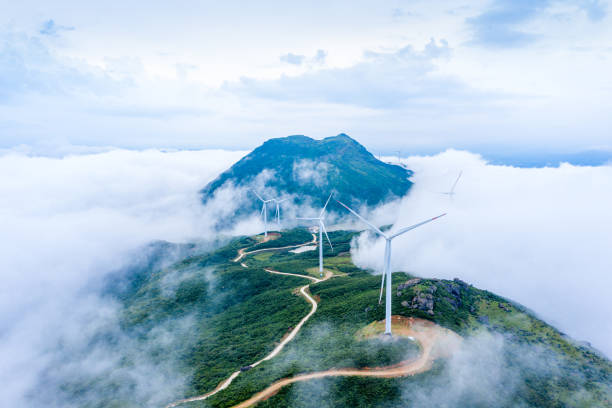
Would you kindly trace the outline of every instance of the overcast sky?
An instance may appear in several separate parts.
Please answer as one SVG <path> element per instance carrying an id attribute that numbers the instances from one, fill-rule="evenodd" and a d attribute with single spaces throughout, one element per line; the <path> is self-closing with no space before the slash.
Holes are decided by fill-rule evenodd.
<path id="1" fill-rule="evenodd" d="M 76 146 L 113 146 L 129 148 L 211 148 L 250 149 L 268 138 L 300 133 L 320 138 L 345 131 L 376 151 L 436 152 L 452 146 L 485 153 L 566 152 L 611 148 L 612 73 L 612 28 L 609 1 L 587 0 L 397 1 L 317 1 L 301 3 L 274 1 L 255 2 L 167 1 L 129 2 L 113 0 L 97 3 L 68 0 L 44 1 L 1 1 L 0 26 L 0 148 L 24 147 L 44 154 Z"/>

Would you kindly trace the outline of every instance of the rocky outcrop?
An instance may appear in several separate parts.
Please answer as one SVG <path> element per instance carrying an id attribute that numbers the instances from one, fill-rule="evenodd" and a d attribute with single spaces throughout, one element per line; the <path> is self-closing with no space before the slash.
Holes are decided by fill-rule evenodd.
<path id="1" fill-rule="evenodd" d="M 402 306 L 407 307 L 413 309 L 420 310 L 430 315 L 434 315 L 434 305 L 435 303 L 433 294 L 437 291 L 437 287 L 432 285 L 428 287 L 424 290 L 417 290 L 414 296 L 410 302 L 406 301 L 402 301 Z"/>
<path id="2" fill-rule="evenodd" d="M 398 285 L 397 289 L 398 291 L 401 290 L 411 287 L 421 282 L 421 279 L 419 278 L 413 278 L 403 283 Z"/>
<path id="3" fill-rule="evenodd" d="M 402 301 L 401 305 L 408 308 L 422 311 L 430 315 L 434 315 L 435 295 L 439 288 L 443 289 L 441 298 L 450 304 L 454 311 L 458 309 L 462 306 L 462 295 L 469 289 L 470 285 L 456 277 L 453 281 L 446 281 L 435 279 L 428 281 L 424 281 L 418 278 L 413 278 L 397 286 L 397 295 L 400 296 L 408 289 L 413 288 L 413 292 L 407 291 L 415 294 L 410 301 L 406 300 Z M 424 283 L 415 288 L 415 286 L 421 283 Z"/>
<path id="4" fill-rule="evenodd" d="M 462 306 L 462 302 L 461 297 L 464 292 L 467 291 L 470 285 L 463 281 L 457 278 L 455 278 L 452 282 L 448 281 L 436 280 L 436 283 L 446 291 L 450 296 L 445 296 L 444 298 L 451 306 L 455 311 Z"/>
<path id="5" fill-rule="evenodd" d="M 506 304 L 500 303 L 499 302 L 498 307 L 506 312 L 511 312 L 511 310 Z"/>
<path id="6" fill-rule="evenodd" d="M 411 308 L 423 311 L 430 315 L 434 315 L 434 310 L 433 312 L 434 304 L 434 299 L 432 293 L 427 293 L 419 292 L 413 297 L 412 302 L 410 306 Z"/>
<path id="7" fill-rule="evenodd" d="M 415 278 L 407 281 L 397 286 L 397 296 L 401 296 L 404 289 L 407 289 L 421 282 L 421 279 L 417 278 Z"/>

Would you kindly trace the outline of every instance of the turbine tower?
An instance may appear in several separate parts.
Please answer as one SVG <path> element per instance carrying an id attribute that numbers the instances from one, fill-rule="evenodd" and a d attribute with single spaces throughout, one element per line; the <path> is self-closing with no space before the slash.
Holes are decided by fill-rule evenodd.
<path id="1" fill-rule="evenodd" d="M 381 236 L 385 238 L 386 241 L 384 259 L 384 268 L 381 283 L 381 289 L 379 299 L 379 304 L 381 303 L 384 284 L 386 278 L 386 287 L 385 291 L 386 295 L 385 306 L 385 334 L 391 335 L 391 308 L 392 284 L 390 263 L 391 259 L 391 243 L 394 238 L 420 226 L 435 220 L 447 214 L 446 213 L 405 228 L 401 229 L 394 234 L 388 235 L 372 224 L 365 219 L 346 205 L 337 200 L 335 200 L 350 212 L 370 227 L 374 231 Z"/>
<path id="2" fill-rule="evenodd" d="M 276 209 L 275 216 L 278 230 L 280 231 L 280 203 L 287 201 L 290 198 L 287 198 L 280 200 L 277 198 L 273 199 L 272 199 L 275 203 Z"/>
<path id="3" fill-rule="evenodd" d="M 324 232 L 327 239 L 332 250 L 333 250 L 333 246 L 326 231 L 324 223 L 324 217 L 327 206 L 333 194 L 332 192 L 327 200 L 318 217 L 314 218 L 296 218 L 302 220 L 308 220 L 317 221 L 319 225 L 319 271 L 321 275 L 323 272 L 323 234 Z"/>
<path id="4" fill-rule="evenodd" d="M 261 214 L 263 215 L 264 225 L 264 236 L 266 239 L 268 235 L 267 216 L 267 204 L 270 202 L 274 201 L 273 199 L 265 200 L 259 195 L 256 191 L 252 190 L 253 192 L 257 197 L 263 203 L 262 208 Z"/>
<path id="5" fill-rule="evenodd" d="M 442 192 L 439 194 L 441 194 L 447 195 L 452 199 L 455 193 L 454 192 L 456 186 L 459 180 L 462 175 L 462 171 L 460 171 L 458 176 L 451 188 L 448 192 Z"/>

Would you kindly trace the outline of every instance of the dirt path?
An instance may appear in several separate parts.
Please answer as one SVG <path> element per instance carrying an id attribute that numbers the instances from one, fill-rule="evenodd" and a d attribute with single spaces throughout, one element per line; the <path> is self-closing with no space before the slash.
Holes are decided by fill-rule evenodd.
<path id="1" fill-rule="evenodd" d="M 312 306 L 311 310 L 291 331 L 287 336 L 285 336 L 272 352 L 260 360 L 250 365 L 251 367 L 255 367 L 263 362 L 271 359 L 280 353 L 285 346 L 294 338 L 305 323 L 317 311 L 317 302 L 307 291 L 310 286 L 310 283 L 300 288 L 299 292 Z M 222 382 L 212 391 L 205 394 L 184 399 L 169 404 L 164 408 L 172 408 L 185 403 L 204 400 L 227 388 L 242 371 L 238 370 L 230 375 L 227 379 Z M 244 256 L 258 252 L 284 249 L 308 245 L 316 242 L 316 234 L 313 234 L 313 241 L 301 244 L 283 247 L 271 248 L 267 248 L 248 252 L 243 249 L 239 250 L 239 256 L 232 261 L 239 262 Z M 314 284 L 327 280 L 333 276 L 332 272 L 327 272 L 324 278 L 320 279 L 310 276 L 276 271 L 269 269 L 264 269 L 270 273 L 280 275 L 286 275 L 304 278 L 312 280 Z M 249 268 L 243 261 L 239 264 L 245 268 Z"/>
<path id="2" fill-rule="evenodd" d="M 330 370 L 298 375 L 294 377 L 278 380 L 267 388 L 248 399 L 232 408 L 244 408 L 249 407 L 276 394 L 280 389 L 292 383 L 327 377 L 355 376 L 385 378 L 409 376 L 429 370 L 435 359 L 452 353 L 460 343 L 460 337 L 451 331 L 426 320 L 393 316 L 393 325 L 394 335 L 412 338 L 419 342 L 422 348 L 422 352 L 415 360 L 405 361 L 393 366 L 368 369 L 355 369 L 351 368 Z"/>
<path id="3" fill-rule="evenodd" d="M 422 347 L 421 353 L 416 359 L 402 362 L 393 366 L 361 369 L 350 368 L 336 369 L 298 375 L 294 377 L 278 380 L 265 389 L 232 408 L 243 408 L 251 406 L 274 395 L 283 387 L 296 382 L 328 377 L 356 376 L 384 378 L 409 376 L 429 370 L 435 359 L 449 355 L 457 348 L 461 340 L 460 336 L 449 330 L 423 319 L 392 316 L 392 321 L 394 336 L 407 337 L 417 341 Z M 289 342 L 293 340 L 303 326 L 317 310 L 317 301 L 307 292 L 311 284 L 300 287 L 299 292 L 312 306 L 311 310 L 269 354 L 260 360 L 249 366 L 254 367 L 277 356 Z M 164 408 L 172 408 L 185 403 L 204 400 L 227 388 L 242 371 L 239 370 L 233 373 L 209 393 L 184 399 L 169 404 Z M 239 262 L 245 255 L 266 251 L 285 249 L 309 245 L 316 242 L 317 236 L 313 233 L 313 241 L 303 244 L 274 248 L 268 248 L 252 251 L 239 250 L 237 257 L 232 262 Z M 326 280 L 334 276 L 332 272 L 327 272 L 324 278 L 320 279 L 312 276 L 276 271 L 271 269 L 263 269 L 273 274 L 299 277 L 311 280 L 315 284 Z M 378 326 L 382 334 L 384 326 L 384 321 L 373 323 Z M 241 267 L 249 268 L 244 262 L 240 262 Z"/>
<path id="4" fill-rule="evenodd" d="M 308 245 L 316 244 L 317 240 L 316 234 L 312 234 L 313 240 L 306 243 L 299 244 L 295 245 L 291 245 L 282 247 L 266 248 L 261 249 L 252 251 L 246 251 L 246 248 L 240 249 L 236 258 L 231 261 L 235 262 L 239 262 L 244 256 L 256 253 L 268 251 L 280 250 L 285 249 L 296 248 Z"/>

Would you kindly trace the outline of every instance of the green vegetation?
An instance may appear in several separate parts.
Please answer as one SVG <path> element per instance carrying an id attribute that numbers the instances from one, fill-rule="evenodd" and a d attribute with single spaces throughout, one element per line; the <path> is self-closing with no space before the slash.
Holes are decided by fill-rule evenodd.
<path id="1" fill-rule="evenodd" d="M 280 237 L 256 244 L 249 248 L 249 251 L 259 250 L 260 249 L 282 247 L 301 244 L 312 240 L 312 234 L 306 230 L 302 228 L 294 228 L 294 229 L 283 231 Z"/>
<path id="2" fill-rule="evenodd" d="M 265 169 L 275 173 L 275 177 L 266 185 L 278 192 L 299 195 L 300 200 L 318 203 L 322 200 L 321 191 L 335 191 L 338 199 L 348 202 L 353 201 L 370 205 L 376 205 L 393 197 L 403 197 L 413 184 L 408 179 L 413 173 L 401 167 L 379 161 L 360 144 L 344 134 L 319 140 L 315 140 L 305 136 L 291 136 L 283 138 L 270 139 L 234 165 L 201 191 L 204 204 L 211 199 L 219 188 L 229 183 L 235 186 L 248 186 Z M 259 204 L 253 200 L 252 206 L 241 210 L 238 215 L 254 211 Z M 316 177 L 311 176 L 316 173 Z"/>
<path id="3" fill-rule="evenodd" d="M 308 283 L 304 278 L 274 275 L 264 271 L 263 267 L 299 274 L 305 274 L 318 263 L 318 250 L 294 254 L 287 250 L 267 251 L 247 256 L 245 261 L 249 267 L 244 269 L 232 261 L 239 249 L 259 245 L 255 239 L 242 237 L 207 253 L 193 253 L 172 265 L 161 267 L 156 262 L 123 277 L 123 286 L 114 281 L 107 293 L 123 302 L 122 328 L 128 335 L 140 337 L 160 326 L 185 317 L 194 322 L 172 351 L 159 349 L 159 358 L 172 358 L 191 380 L 184 395 L 177 395 L 175 399 L 209 392 L 233 372 L 264 357 L 310 310 L 310 304 L 296 294 L 296 289 Z M 476 388 L 458 393 L 448 406 L 531 406 L 536 407 L 609 406 L 612 392 L 612 364 L 589 347 L 578 345 L 519 305 L 458 280 L 419 279 L 404 273 L 393 273 L 393 314 L 425 318 L 465 336 L 467 345 L 487 338 L 500 339 L 494 354 L 496 364 L 500 365 L 497 382 L 491 382 L 488 372 L 482 379 L 476 371 L 467 373 L 488 387 L 501 389 L 487 392 Z M 355 266 L 348 255 L 354 232 L 336 231 L 329 234 L 335 250 L 325 249 L 325 267 L 343 274 L 310 286 L 310 293 L 320 301 L 318 309 L 292 342 L 276 357 L 241 373 L 229 387 L 203 402 L 189 403 L 188 407 L 229 407 L 246 399 L 278 379 L 304 373 L 334 368 L 390 365 L 414 357 L 419 347 L 408 339 L 386 342 L 376 339 L 360 340 L 356 333 L 371 322 L 384 319 L 384 304 L 378 305 L 380 278 Z M 397 379 L 333 378 L 288 386 L 258 407 L 324 407 L 409 406 L 420 397 L 432 398 L 450 393 L 455 367 L 451 362 L 439 361 L 432 371 L 413 377 Z M 91 387 L 113 389 L 105 380 L 83 378 L 63 387 L 77 399 Z M 269 242 L 282 246 L 309 241 L 312 237 L 305 228 L 286 232 L 278 239 Z M 113 399 L 111 392 L 98 406 L 139 406 L 138 401 Z M 478 357 L 473 367 L 484 364 Z M 486 347 L 476 343 L 475 350 Z"/>

